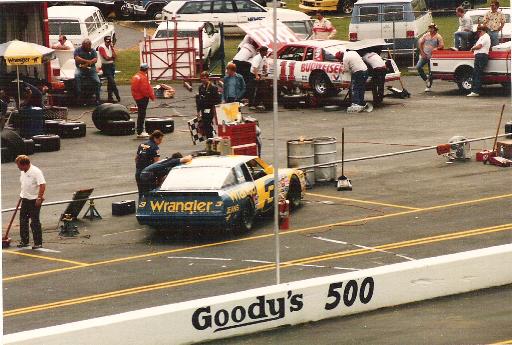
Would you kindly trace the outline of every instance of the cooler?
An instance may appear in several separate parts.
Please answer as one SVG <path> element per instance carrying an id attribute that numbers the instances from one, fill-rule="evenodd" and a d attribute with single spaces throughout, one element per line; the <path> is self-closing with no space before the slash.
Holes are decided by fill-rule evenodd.
<path id="1" fill-rule="evenodd" d="M 256 123 L 253 122 L 238 124 L 228 125 L 218 125 L 218 137 L 229 137 L 231 141 L 231 146 L 236 146 L 248 144 L 256 144 Z"/>

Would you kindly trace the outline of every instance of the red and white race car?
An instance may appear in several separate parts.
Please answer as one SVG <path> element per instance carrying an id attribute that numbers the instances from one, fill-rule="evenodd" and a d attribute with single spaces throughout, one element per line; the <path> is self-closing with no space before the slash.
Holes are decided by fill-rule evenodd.
<path id="1" fill-rule="evenodd" d="M 354 42 L 335 40 L 310 40 L 291 42 L 280 48 L 277 53 L 279 73 L 279 85 L 291 89 L 298 87 L 304 89 L 312 89 L 317 96 L 328 96 L 337 94 L 340 90 L 350 88 L 350 74 L 343 73 L 342 63 L 335 58 L 336 53 L 347 50 L 366 51 L 372 51 L 380 54 L 382 50 L 387 44 L 383 39 L 373 39 Z M 401 74 L 394 60 L 387 58 L 386 63 L 388 70 L 386 77 L 386 82 L 400 79 Z M 268 79 L 273 77 L 273 61 L 269 61 L 269 72 Z M 367 83 L 367 89 L 371 91 L 371 77 Z"/>
<path id="2" fill-rule="evenodd" d="M 451 81 L 456 83 L 461 91 L 468 93 L 472 87 L 472 77 L 474 65 L 474 56 L 473 52 L 467 51 L 435 50 L 430 61 L 431 79 L 435 79 Z M 505 87 L 510 87 L 511 79 L 511 41 L 493 47 L 489 54 L 489 62 L 483 73 L 482 84 L 501 84 Z"/>

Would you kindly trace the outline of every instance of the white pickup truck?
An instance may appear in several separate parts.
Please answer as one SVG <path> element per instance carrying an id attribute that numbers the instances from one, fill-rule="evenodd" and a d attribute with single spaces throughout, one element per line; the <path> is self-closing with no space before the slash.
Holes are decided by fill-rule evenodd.
<path id="1" fill-rule="evenodd" d="M 432 80 L 445 80 L 455 82 L 461 91 L 466 92 L 471 91 L 472 85 L 472 77 L 474 65 L 474 54 L 469 51 L 435 50 L 430 61 L 431 76 Z M 511 41 L 493 47 L 489 54 L 489 62 L 483 73 L 482 84 L 501 84 L 506 87 L 510 87 L 511 79 Z"/>

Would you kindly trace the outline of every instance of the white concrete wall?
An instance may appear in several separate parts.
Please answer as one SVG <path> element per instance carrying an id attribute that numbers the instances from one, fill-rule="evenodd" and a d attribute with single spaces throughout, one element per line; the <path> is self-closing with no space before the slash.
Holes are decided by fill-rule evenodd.
<path id="1" fill-rule="evenodd" d="M 256 332 L 284 325 L 290 325 L 353 314 L 397 305 L 512 283 L 512 244 L 425 259 L 396 264 L 348 273 L 271 286 L 197 300 L 151 308 L 4 336 L 4 344 L 41 345 L 60 344 L 64 345 L 115 344 L 160 344 L 164 345 L 189 343 Z"/>

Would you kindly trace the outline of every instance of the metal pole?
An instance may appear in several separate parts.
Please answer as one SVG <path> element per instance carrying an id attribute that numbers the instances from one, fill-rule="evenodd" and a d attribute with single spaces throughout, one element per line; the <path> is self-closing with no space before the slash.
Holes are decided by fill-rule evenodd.
<path id="1" fill-rule="evenodd" d="M 276 273 L 276 284 L 280 284 L 280 250 L 279 227 L 279 195 L 278 152 L 278 143 L 277 139 L 278 129 L 278 109 L 277 86 L 277 77 L 278 73 L 277 58 L 277 0 L 273 0 L 273 45 L 272 49 L 273 63 L 273 144 L 274 188 L 274 223 L 275 251 Z"/>
<path id="2" fill-rule="evenodd" d="M 18 112 L 20 109 L 21 103 L 20 88 L 20 84 L 19 71 L 19 67 L 18 65 L 16 66 L 17 72 L 17 83 L 18 99 Z"/>

